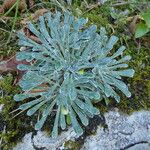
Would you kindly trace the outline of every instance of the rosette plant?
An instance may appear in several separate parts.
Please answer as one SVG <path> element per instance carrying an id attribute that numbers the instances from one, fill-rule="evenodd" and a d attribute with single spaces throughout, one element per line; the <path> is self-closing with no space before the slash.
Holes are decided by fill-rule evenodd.
<path id="1" fill-rule="evenodd" d="M 43 15 L 45 16 L 40 16 L 38 22 L 33 24 L 34 23 L 29 22 L 27 28 L 38 38 L 40 42 L 37 42 L 29 38 L 21 30 L 18 34 L 19 38 L 19 45 L 26 47 L 26 50 L 17 53 L 16 58 L 20 61 L 25 60 L 29 62 L 29 65 L 21 64 L 18 65 L 18 69 L 26 71 L 19 83 L 20 86 L 23 92 L 14 96 L 15 101 L 25 101 L 19 108 L 21 111 L 27 110 L 27 115 L 30 116 L 40 110 L 40 115 L 39 119 L 35 125 L 35 129 L 37 130 L 41 129 L 46 120 L 49 115 L 53 114 L 54 122 L 52 133 L 52 137 L 57 137 L 58 133 L 58 128 L 65 129 L 67 125 L 66 121 L 69 116 L 71 124 L 78 135 L 82 135 L 83 131 L 81 124 L 87 126 L 89 122 L 89 118 L 100 113 L 98 109 L 92 104 L 106 98 L 113 98 L 118 102 L 120 101 L 120 97 L 116 92 L 117 89 L 123 92 L 128 97 L 132 96 L 127 86 L 122 80 L 122 76 L 127 77 L 132 77 L 134 73 L 134 69 L 125 69 L 129 66 L 125 62 L 131 60 L 130 56 L 121 56 L 126 47 L 122 46 L 112 54 L 111 51 L 118 40 L 116 36 L 107 37 L 105 29 L 101 28 L 99 32 L 97 32 L 97 26 L 93 25 L 89 27 L 84 26 L 88 20 L 83 18 L 76 18 L 66 11 L 63 16 L 59 11 L 54 14 L 49 12 Z"/>

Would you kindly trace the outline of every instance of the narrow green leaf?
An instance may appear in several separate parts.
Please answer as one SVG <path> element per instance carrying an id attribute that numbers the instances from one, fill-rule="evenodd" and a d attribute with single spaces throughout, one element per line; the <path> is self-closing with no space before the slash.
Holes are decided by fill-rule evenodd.
<path id="1" fill-rule="evenodd" d="M 68 125 L 71 125 L 71 119 L 69 113 L 66 117 L 66 121 Z"/>
<path id="2" fill-rule="evenodd" d="M 40 102 L 44 99 L 43 98 L 39 98 L 39 99 L 34 100 L 30 102 L 23 104 L 20 106 L 19 105 L 19 109 L 24 110 L 25 110 Z"/>
<path id="3" fill-rule="evenodd" d="M 113 47 L 117 42 L 119 38 L 115 36 L 111 36 L 106 46 L 106 51 L 104 51 L 108 53 Z"/>
<path id="4" fill-rule="evenodd" d="M 43 111 L 42 117 L 41 118 L 35 125 L 35 130 L 40 130 L 45 122 L 49 114 L 51 113 L 54 106 L 56 102 L 54 100 L 53 102 L 49 104 L 50 105 L 46 107 Z"/>
<path id="5" fill-rule="evenodd" d="M 52 137 L 55 138 L 58 136 L 58 125 L 60 113 L 60 105 L 57 110 L 57 111 L 54 124 L 52 132 Z"/>
<path id="6" fill-rule="evenodd" d="M 69 110 L 70 108 L 70 116 L 72 125 L 75 131 L 78 135 L 82 135 L 83 134 L 83 130 L 79 124 L 77 120 L 74 112 L 70 106 Z"/>
<path id="7" fill-rule="evenodd" d="M 66 127 L 66 123 L 65 116 L 63 113 L 60 113 L 60 119 L 59 119 L 60 121 L 60 125 L 63 131 Z"/>
<path id="8" fill-rule="evenodd" d="M 76 113 L 79 117 L 83 125 L 87 126 L 89 123 L 87 116 L 83 113 L 81 109 L 80 109 L 74 102 L 72 106 Z"/>
<path id="9" fill-rule="evenodd" d="M 27 111 L 27 115 L 29 116 L 33 115 L 36 111 L 46 103 L 46 101 L 43 101 L 33 107 Z"/>
<path id="10" fill-rule="evenodd" d="M 115 79 L 112 79 L 114 83 L 115 86 L 124 93 L 127 97 L 131 97 L 131 94 L 129 90 L 128 89 L 127 85 L 123 82 L 119 80 Z"/>
<path id="11" fill-rule="evenodd" d="M 122 54 L 125 49 L 125 46 L 121 46 L 111 57 L 111 58 L 115 58 L 120 55 Z"/>
<path id="12" fill-rule="evenodd" d="M 116 71 L 112 72 L 115 73 L 121 76 L 129 77 L 133 77 L 133 76 L 135 72 L 133 69 L 125 69 L 127 70 L 118 71 L 114 72 Z"/>
<path id="13" fill-rule="evenodd" d="M 14 100 L 17 101 L 21 101 L 30 97 L 35 97 L 41 94 L 37 93 L 24 93 L 22 94 L 17 94 L 14 96 Z"/>

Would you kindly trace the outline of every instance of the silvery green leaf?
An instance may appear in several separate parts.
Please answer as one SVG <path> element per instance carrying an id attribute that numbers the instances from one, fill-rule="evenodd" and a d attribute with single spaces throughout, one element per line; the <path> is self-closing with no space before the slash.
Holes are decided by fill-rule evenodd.
<path id="1" fill-rule="evenodd" d="M 51 38 L 47 30 L 44 18 L 45 17 L 41 16 L 39 18 L 39 22 L 38 26 L 39 24 L 40 33 L 44 35 L 45 39 L 49 42 L 51 42 Z"/>
<path id="2" fill-rule="evenodd" d="M 34 128 L 36 129 L 34 130 L 40 130 L 45 122 L 47 118 L 47 116 L 44 116 L 36 123 Z M 44 111 L 46 109 L 45 107 Z"/>
<path id="3" fill-rule="evenodd" d="M 60 113 L 60 125 L 63 131 L 66 127 L 66 123 L 65 116 L 63 113 Z"/>
<path id="4" fill-rule="evenodd" d="M 29 22 L 27 28 L 28 26 L 28 29 L 32 32 L 38 37 L 40 36 L 40 32 L 36 29 L 35 25 L 32 24 L 34 23 Z"/>
<path id="5" fill-rule="evenodd" d="M 128 64 L 119 64 L 112 66 L 112 64 L 109 68 L 109 69 L 114 70 L 118 69 L 119 68 L 127 68 L 128 66 Z"/>
<path id="6" fill-rule="evenodd" d="M 35 130 L 40 130 L 45 122 L 49 114 L 51 113 L 54 106 L 56 102 L 54 100 L 52 103 L 43 110 L 43 113 L 41 118 L 35 125 Z"/>
<path id="7" fill-rule="evenodd" d="M 21 105 L 20 107 L 19 105 L 19 109 L 24 110 L 25 110 L 33 106 L 33 105 L 37 105 L 36 104 L 41 102 L 43 100 L 42 96 L 41 98 L 37 99 L 34 100 Z"/>
<path id="8" fill-rule="evenodd" d="M 121 46 L 117 51 L 118 52 L 116 52 L 110 57 L 113 58 L 114 58 L 120 55 L 122 55 L 123 51 L 125 50 L 125 46 Z"/>
<path id="9" fill-rule="evenodd" d="M 22 70 L 29 70 L 33 69 L 32 66 L 28 65 L 20 64 L 17 66 L 17 69 Z M 35 67 L 34 66 L 34 68 L 35 68 Z"/>
<path id="10" fill-rule="evenodd" d="M 68 24 L 71 25 L 72 24 L 74 20 L 74 16 L 72 16 L 68 11 L 64 13 L 64 24 Z"/>
<path id="11" fill-rule="evenodd" d="M 32 59 L 32 57 L 31 52 L 18 52 L 16 56 L 16 58 L 19 62 L 20 61 L 27 59 Z"/>
<path id="12" fill-rule="evenodd" d="M 24 93 L 22 94 L 17 94 L 14 96 L 14 100 L 17 101 L 21 101 L 28 98 L 33 97 L 35 97 L 41 94 L 42 93 Z"/>
<path id="13" fill-rule="evenodd" d="M 83 102 L 83 101 L 76 99 L 78 100 L 74 101 L 78 106 L 79 107 L 84 110 L 84 109 L 90 113 L 95 115 L 99 114 L 99 110 L 92 106 Z"/>
<path id="14" fill-rule="evenodd" d="M 119 80 L 115 79 L 113 79 L 114 85 L 119 89 L 128 97 L 132 96 L 131 95 L 131 94 L 128 89 L 127 85 L 123 82 Z"/>
<path id="15" fill-rule="evenodd" d="M 43 83 L 42 79 L 41 81 L 35 82 L 31 81 L 33 82 L 28 81 L 24 82 L 25 81 L 21 81 L 19 82 L 20 88 L 21 86 L 24 91 L 30 90 L 29 91 L 35 88 L 41 84 Z"/>
<path id="16" fill-rule="evenodd" d="M 89 121 L 87 117 L 77 105 L 73 103 L 72 108 L 73 106 L 74 111 L 76 112 L 80 119 L 83 125 L 87 126 L 89 123 Z"/>
<path id="17" fill-rule="evenodd" d="M 129 77 L 133 77 L 133 76 L 135 72 L 133 69 L 126 69 L 128 70 L 115 71 L 113 71 L 113 75 L 114 73 L 121 76 Z"/>
<path id="18" fill-rule="evenodd" d="M 52 132 L 52 137 L 55 138 L 58 136 L 58 125 L 60 113 L 60 107 L 59 105 L 56 115 L 54 125 Z"/>
<path id="19" fill-rule="evenodd" d="M 106 53 L 108 53 L 113 47 L 117 42 L 118 41 L 118 37 L 114 36 L 111 36 L 106 46 Z"/>
<path id="20" fill-rule="evenodd" d="M 116 64 L 122 63 L 130 60 L 131 58 L 132 57 L 128 55 L 124 57 L 117 61 Z"/>
<path id="21" fill-rule="evenodd" d="M 68 93 L 69 97 L 71 100 L 75 100 L 77 96 L 77 93 L 74 82 L 71 76 L 68 84 Z"/>
<path id="22" fill-rule="evenodd" d="M 110 97 L 112 93 L 112 88 L 109 84 L 105 83 L 104 85 L 105 91 L 105 95 L 108 97 Z"/>
<path id="23" fill-rule="evenodd" d="M 73 27 L 75 31 L 77 31 L 83 27 L 88 21 L 88 19 L 80 18 L 76 20 L 75 20 L 73 24 Z"/>
<path id="24" fill-rule="evenodd" d="M 90 92 L 92 91 L 82 90 L 77 90 L 79 94 L 84 95 L 90 98 L 91 99 L 99 99 L 100 97 L 100 96 L 99 92 L 93 92 L 95 91 Z"/>
<path id="25" fill-rule="evenodd" d="M 82 135 L 83 134 L 83 130 L 79 124 L 76 118 L 75 113 L 71 107 L 70 108 L 70 113 L 71 123 L 75 131 L 78 135 Z"/>
<path id="26" fill-rule="evenodd" d="M 43 101 L 29 109 L 27 112 L 27 115 L 30 116 L 34 114 L 38 109 L 39 111 L 39 108 L 43 106 L 46 102 L 45 100 Z"/>

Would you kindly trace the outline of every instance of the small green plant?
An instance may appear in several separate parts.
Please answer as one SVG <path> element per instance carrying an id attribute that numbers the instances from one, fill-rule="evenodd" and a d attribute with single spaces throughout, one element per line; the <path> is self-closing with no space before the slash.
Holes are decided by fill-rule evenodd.
<path id="1" fill-rule="evenodd" d="M 63 16 L 59 11 L 52 15 L 50 12 L 44 15 L 39 17 L 37 24 L 29 23 L 28 28 L 33 34 L 39 38 L 40 42 L 37 43 L 26 36 L 22 30 L 18 33 L 20 45 L 27 47 L 26 51 L 17 52 L 16 60 L 25 60 L 31 63 L 30 65 L 18 64 L 18 70 L 26 70 L 26 72 L 21 80 L 19 84 L 23 91 L 24 92 L 14 96 L 15 101 L 26 101 L 18 108 L 23 111 L 27 110 L 27 115 L 30 116 L 38 111 L 41 113 L 40 118 L 35 125 L 35 129 L 37 130 L 41 129 L 48 116 L 52 114 L 56 114 L 52 133 L 52 137 L 56 137 L 58 134 L 58 127 L 64 130 L 70 121 L 74 129 L 77 134 L 80 135 L 84 132 L 80 124 L 87 126 L 89 122 L 88 118 L 100 113 L 98 109 L 92 105 L 94 103 L 112 97 L 118 102 L 120 101 L 120 97 L 116 92 L 116 87 L 128 97 L 132 96 L 127 86 L 122 80 L 122 76 L 128 77 L 132 77 L 134 73 L 134 69 L 125 69 L 129 66 L 125 62 L 131 59 L 130 55 L 121 57 L 126 47 L 122 46 L 113 54 L 110 52 L 118 40 L 116 36 L 107 37 L 105 29 L 101 28 L 98 34 L 96 25 L 93 25 L 85 29 L 85 25 L 89 19 L 80 18 L 76 19 L 69 12 L 65 12 Z"/>
<path id="2" fill-rule="evenodd" d="M 135 33 L 135 37 L 138 38 L 142 37 L 143 36 L 149 32 L 150 32 L 150 10 L 146 12 L 141 15 L 141 16 L 143 19 L 144 20 L 140 22 L 137 26 Z"/>

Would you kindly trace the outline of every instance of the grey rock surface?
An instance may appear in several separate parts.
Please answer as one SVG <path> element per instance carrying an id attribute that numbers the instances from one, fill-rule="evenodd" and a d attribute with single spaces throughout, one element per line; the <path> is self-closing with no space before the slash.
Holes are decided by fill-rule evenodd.
<path id="1" fill-rule="evenodd" d="M 35 150 L 32 140 L 32 133 L 27 133 L 29 134 L 26 134 L 22 140 L 22 142 L 21 143 L 17 143 L 19 144 L 12 150 Z"/>
<path id="2" fill-rule="evenodd" d="M 57 148 L 62 146 L 65 141 L 72 140 L 76 138 L 77 138 L 77 136 L 73 129 L 74 128 L 70 128 L 68 131 L 64 132 L 59 136 L 57 137 L 59 138 L 53 139 L 55 138 L 50 138 L 50 135 L 46 135 L 48 134 L 44 132 L 38 132 L 36 136 L 33 137 L 33 142 L 36 147 L 39 148 L 43 147 L 44 148 L 47 150 L 56 150 Z"/>
<path id="3" fill-rule="evenodd" d="M 130 116 L 120 113 L 117 111 L 111 111 L 105 114 L 106 123 L 108 127 L 107 129 L 102 128 L 104 127 L 99 127 L 96 134 L 90 136 L 85 139 L 84 144 L 81 150 L 150 150 L 150 113 L 149 111 L 145 111 L 135 112 L 131 115 Z M 64 149 L 63 145 L 66 141 L 70 140 L 74 141 L 77 137 L 72 128 L 71 127 L 68 131 L 62 132 L 62 133 L 57 139 L 53 139 L 48 135 L 44 132 L 38 131 L 36 135 L 33 135 L 33 133 L 30 133 L 26 134 L 21 143 L 17 143 L 19 144 L 12 150 L 34 150 L 38 149 L 47 150 L 55 150 Z"/>
<path id="4" fill-rule="evenodd" d="M 150 144 L 149 146 L 150 140 L 150 112 L 147 111 L 135 112 L 130 116 L 113 111 L 109 111 L 111 112 L 105 114 L 106 122 L 108 128 L 105 130 L 101 127 L 98 128 L 96 135 L 91 136 L 87 137 L 87 138 L 81 150 L 129 150 L 150 150 Z"/>
<path id="5" fill-rule="evenodd" d="M 143 144 L 145 143 L 141 144 L 137 144 L 127 149 L 130 150 L 150 150 L 150 144 L 148 143 Z"/>
<path id="6" fill-rule="evenodd" d="M 39 149 L 46 150 L 55 150 L 60 147 L 63 147 L 63 143 L 65 143 L 65 141 L 72 140 L 73 140 L 78 137 L 77 136 L 71 127 L 68 131 L 64 132 L 62 132 L 62 134 L 57 137 L 59 138 L 54 139 L 50 137 L 51 136 L 46 133 L 47 132 L 38 131 L 36 135 L 33 135 L 33 133 L 30 133 L 26 134 L 22 141 L 23 142 L 18 143 L 16 147 L 12 150 L 35 150 Z"/>

